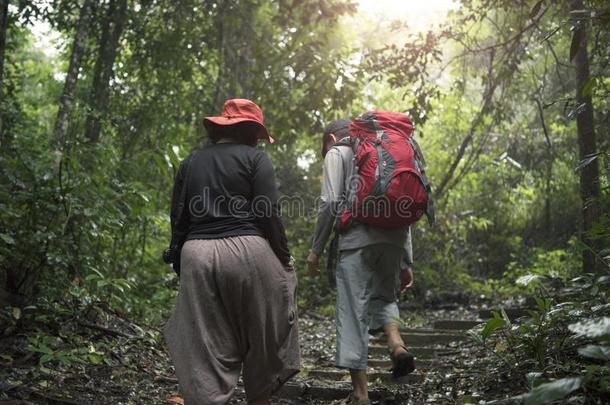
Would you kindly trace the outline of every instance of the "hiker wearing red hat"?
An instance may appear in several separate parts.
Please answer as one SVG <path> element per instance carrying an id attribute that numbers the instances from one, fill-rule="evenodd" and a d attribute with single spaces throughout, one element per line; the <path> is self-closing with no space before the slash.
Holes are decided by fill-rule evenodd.
<path id="1" fill-rule="evenodd" d="M 264 119 L 262 111 L 256 104 L 249 100 L 245 99 L 230 99 L 225 102 L 221 116 L 212 116 L 204 118 L 204 125 L 209 132 L 232 126 L 239 123 L 247 123 L 258 124 L 253 127 L 258 128 L 256 132 L 256 138 L 265 140 L 270 144 L 274 143 L 274 139 L 269 134 L 264 124 Z"/>
<path id="2" fill-rule="evenodd" d="M 259 138 L 274 143 L 265 125 L 262 110 L 252 101 L 244 99 L 226 100 L 221 116 L 205 117 L 203 121 L 210 140 L 208 145 L 190 154 L 181 164 L 175 180 L 171 212 L 172 242 L 165 255 L 180 277 L 180 290 L 174 311 L 164 330 L 165 335 L 186 405 L 226 404 L 230 399 L 242 371 L 247 401 L 252 404 L 269 404 L 269 396 L 299 371 L 300 363 L 295 295 L 297 281 L 282 222 L 279 217 L 274 169 L 268 156 L 255 147 Z"/>

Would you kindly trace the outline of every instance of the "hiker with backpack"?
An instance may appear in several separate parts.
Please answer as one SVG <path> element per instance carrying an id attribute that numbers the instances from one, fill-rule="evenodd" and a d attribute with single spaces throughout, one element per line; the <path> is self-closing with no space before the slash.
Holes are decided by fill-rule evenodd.
<path id="1" fill-rule="evenodd" d="M 425 164 L 422 154 L 413 137 L 413 125 L 406 114 L 386 112 L 374 112 L 364 114 L 354 121 L 342 120 L 334 121 L 325 128 L 322 143 L 322 154 L 324 158 L 322 192 L 311 252 L 307 258 L 310 274 L 318 275 L 319 259 L 333 230 L 338 234 L 339 257 L 336 267 L 336 284 L 337 288 L 336 319 L 337 342 L 335 363 L 337 367 L 349 369 L 353 387 L 352 394 L 342 403 L 360 405 L 371 404 L 368 398 L 367 367 L 369 333 L 386 332 L 393 377 L 400 378 L 415 370 L 414 357 L 407 349 L 400 335 L 396 320 L 399 316 L 396 287 L 399 277 L 402 293 L 412 285 L 413 277 L 411 269 L 412 255 L 410 225 L 426 213 L 430 221 L 434 217 L 429 183 L 425 175 Z"/>
<path id="2" fill-rule="evenodd" d="M 269 157 L 256 146 L 258 138 L 274 142 L 264 125 L 263 114 L 259 107 L 249 99 L 226 100 L 221 116 L 205 117 L 204 122 L 210 141 L 208 145 L 192 153 L 181 164 L 175 179 L 171 213 L 172 241 L 164 256 L 165 262 L 171 262 L 180 277 L 180 289 L 175 308 L 164 329 L 164 333 L 186 405 L 207 405 L 226 404 L 231 398 L 241 372 L 248 402 L 257 405 L 270 404 L 269 397 L 300 370 L 296 300 L 296 276 L 279 212 L 274 171 Z"/>

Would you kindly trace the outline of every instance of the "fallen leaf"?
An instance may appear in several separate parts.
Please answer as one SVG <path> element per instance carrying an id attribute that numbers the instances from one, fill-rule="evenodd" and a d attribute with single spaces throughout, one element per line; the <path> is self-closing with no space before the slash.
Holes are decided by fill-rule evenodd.
<path id="1" fill-rule="evenodd" d="M 184 405 L 184 399 L 179 396 L 173 396 L 168 398 L 167 397 L 167 402 L 173 404 Z"/>
<path id="2" fill-rule="evenodd" d="M 503 341 L 498 341 L 495 346 L 495 351 L 501 353 L 505 352 L 507 349 L 507 344 Z"/>

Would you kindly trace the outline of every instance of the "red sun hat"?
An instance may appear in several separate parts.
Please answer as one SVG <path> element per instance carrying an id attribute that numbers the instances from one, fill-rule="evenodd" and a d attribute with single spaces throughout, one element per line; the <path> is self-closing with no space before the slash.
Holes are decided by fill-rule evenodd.
<path id="1" fill-rule="evenodd" d="M 258 139 L 265 139 L 269 143 L 274 143 L 274 139 L 270 135 L 264 124 L 264 120 L 263 113 L 259 106 L 250 100 L 246 99 L 230 99 L 225 101 L 221 116 L 214 116 L 206 117 L 202 120 L 207 129 L 210 124 L 220 125 L 222 126 L 233 125 L 242 122 L 253 122 L 259 124 L 262 130 L 258 135 Z"/>

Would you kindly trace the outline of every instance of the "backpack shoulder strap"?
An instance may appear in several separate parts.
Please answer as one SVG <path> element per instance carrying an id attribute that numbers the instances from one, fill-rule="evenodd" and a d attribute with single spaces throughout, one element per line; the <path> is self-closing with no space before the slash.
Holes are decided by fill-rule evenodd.
<path id="1" fill-rule="evenodd" d="M 344 199 L 343 201 L 344 205 L 343 209 L 349 210 L 353 202 L 353 197 L 356 191 L 356 182 L 353 177 L 358 175 L 357 158 L 357 150 L 361 139 L 348 136 L 337 141 L 332 147 L 349 147 L 352 151 L 351 157 L 348 155 L 341 153 L 342 162 L 345 176 L 347 176 L 347 185 L 344 191 Z M 338 216 L 335 225 L 335 234 L 337 235 L 342 232 L 339 231 L 340 216 Z M 351 170 L 349 173 L 345 173 L 348 158 L 352 160 Z"/>
<path id="2" fill-rule="evenodd" d="M 435 223 L 435 202 L 434 197 L 432 191 L 432 187 L 431 183 L 428 178 L 426 172 L 426 162 L 423 154 L 417 142 L 414 137 L 414 132 L 408 140 L 414 151 L 416 167 L 420 171 L 420 176 L 428 197 L 426 207 L 426 215 L 430 226 Z"/>

